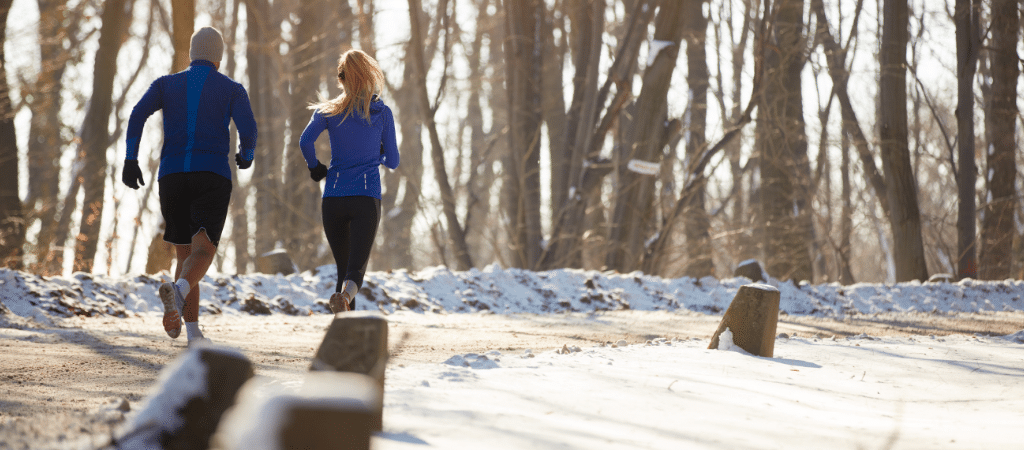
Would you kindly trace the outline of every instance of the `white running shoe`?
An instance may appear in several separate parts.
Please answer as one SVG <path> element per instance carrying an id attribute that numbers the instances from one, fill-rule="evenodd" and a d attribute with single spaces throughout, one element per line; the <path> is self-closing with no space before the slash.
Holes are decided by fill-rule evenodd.
<path id="1" fill-rule="evenodd" d="M 182 326 L 182 322 L 181 313 L 183 309 L 185 301 L 174 283 L 168 282 L 161 285 L 159 289 L 159 295 L 164 308 L 163 325 L 166 332 L 172 339 L 177 338 L 180 334 Z"/>

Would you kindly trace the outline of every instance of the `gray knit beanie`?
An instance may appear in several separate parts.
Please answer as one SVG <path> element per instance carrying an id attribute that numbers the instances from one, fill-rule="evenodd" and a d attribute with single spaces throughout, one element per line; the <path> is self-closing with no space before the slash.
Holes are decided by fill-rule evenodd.
<path id="1" fill-rule="evenodd" d="M 224 44 L 222 37 L 219 31 L 211 27 L 203 27 L 196 31 L 191 37 L 190 56 L 191 60 L 204 60 L 215 63 L 219 63 L 222 57 Z"/>

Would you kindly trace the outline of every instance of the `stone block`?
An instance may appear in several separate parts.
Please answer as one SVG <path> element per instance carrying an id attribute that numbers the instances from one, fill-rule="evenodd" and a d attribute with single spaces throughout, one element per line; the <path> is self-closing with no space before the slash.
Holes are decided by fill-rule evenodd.
<path id="1" fill-rule="evenodd" d="M 323 341 L 317 350 L 310 367 L 310 371 L 324 371 L 351 372 L 369 376 L 376 381 L 381 392 L 384 390 L 384 378 L 388 355 L 387 345 L 388 339 L 388 322 L 381 313 L 372 311 L 350 311 L 336 314 L 326 333 Z M 379 428 L 380 419 L 377 423 Z"/>
<path id="2" fill-rule="evenodd" d="M 760 264 L 755 260 L 751 259 L 740 263 L 736 268 L 733 275 L 736 277 L 742 276 L 747 278 L 756 283 L 761 282 L 766 280 L 766 275 Z"/>
<path id="3" fill-rule="evenodd" d="M 157 384 L 144 402 L 144 406 L 115 439 L 116 448 L 127 449 L 204 450 L 210 448 L 210 441 L 225 411 L 235 403 L 237 393 L 246 381 L 254 376 L 252 363 L 240 352 L 228 348 L 209 345 L 200 345 L 185 352 L 162 371 Z"/>
<path id="4" fill-rule="evenodd" d="M 302 386 L 296 391 L 264 381 L 255 381 L 246 387 L 238 405 L 229 412 L 217 432 L 215 443 L 217 450 L 246 450 L 253 449 L 276 450 L 292 449 L 315 450 L 369 450 L 372 435 L 379 430 L 382 407 L 382 393 L 375 379 L 362 374 L 338 372 L 309 372 Z"/>
<path id="5" fill-rule="evenodd" d="M 256 263 L 256 267 L 258 272 L 272 275 L 277 274 L 288 275 L 296 272 L 296 268 L 294 263 L 284 249 L 276 249 L 258 256 Z"/>
<path id="6" fill-rule="evenodd" d="M 780 293 L 774 286 L 762 284 L 749 284 L 741 287 L 727 309 L 719 326 L 712 338 L 708 349 L 718 349 L 720 336 L 727 328 L 732 332 L 734 344 L 754 355 L 772 358 L 779 313 Z"/>

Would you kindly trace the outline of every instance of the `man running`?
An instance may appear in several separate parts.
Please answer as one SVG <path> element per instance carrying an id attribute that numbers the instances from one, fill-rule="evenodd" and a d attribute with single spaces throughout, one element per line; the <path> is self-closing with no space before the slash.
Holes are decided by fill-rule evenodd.
<path id="1" fill-rule="evenodd" d="M 123 183 L 134 190 L 145 184 L 137 159 L 143 127 L 148 117 L 158 110 L 163 110 L 164 139 L 158 174 L 160 206 L 166 223 L 164 240 L 175 245 L 177 260 L 174 283 L 164 283 L 158 290 L 164 308 L 163 327 L 172 339 L 180 335 L 183 315 L 189 345 L 205 339 L 198 326 L 199 281 L 205 276 L 214 256 L 227 214 L 232 185 L 229 157 L 229 122 L 233 119 L 239 134 L 239 152 L 234 155 L 238 169 L 249 169 L 254 158 L 257 130 L 247 93 L 242 85 L 218 72 L 224 45 L 220 32 L 210 27 L 204 27 L 192 34 L 190 51 L 191 64 L 185 71 L 157 78 L 131 112 L 127 129 L 127 153 L 122 174 Z"/>

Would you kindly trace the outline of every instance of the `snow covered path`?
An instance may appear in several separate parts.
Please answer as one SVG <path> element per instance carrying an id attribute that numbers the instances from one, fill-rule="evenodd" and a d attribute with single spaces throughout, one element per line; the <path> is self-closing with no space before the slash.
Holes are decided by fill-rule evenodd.
<path id="1" fill-rule="evenodd" d="M 1020 443 L 1024 414 L 1024 345 L 1007 339 L 951 336 L 934 338 L 781 339 L 776 345 L 775 358 L 760 358 L 732 351 L 707 350 L 707 340 L 688 340 L 612 348 L 589 348 L 566 353 L 460 355 L 445 364 L 420 364 L 389 370 L 385 402 L 385 433 L 375 440 L 375 449 L 513 449 L 536 448 L 609 449 L 915 449 L 1012 448 Z"/>

